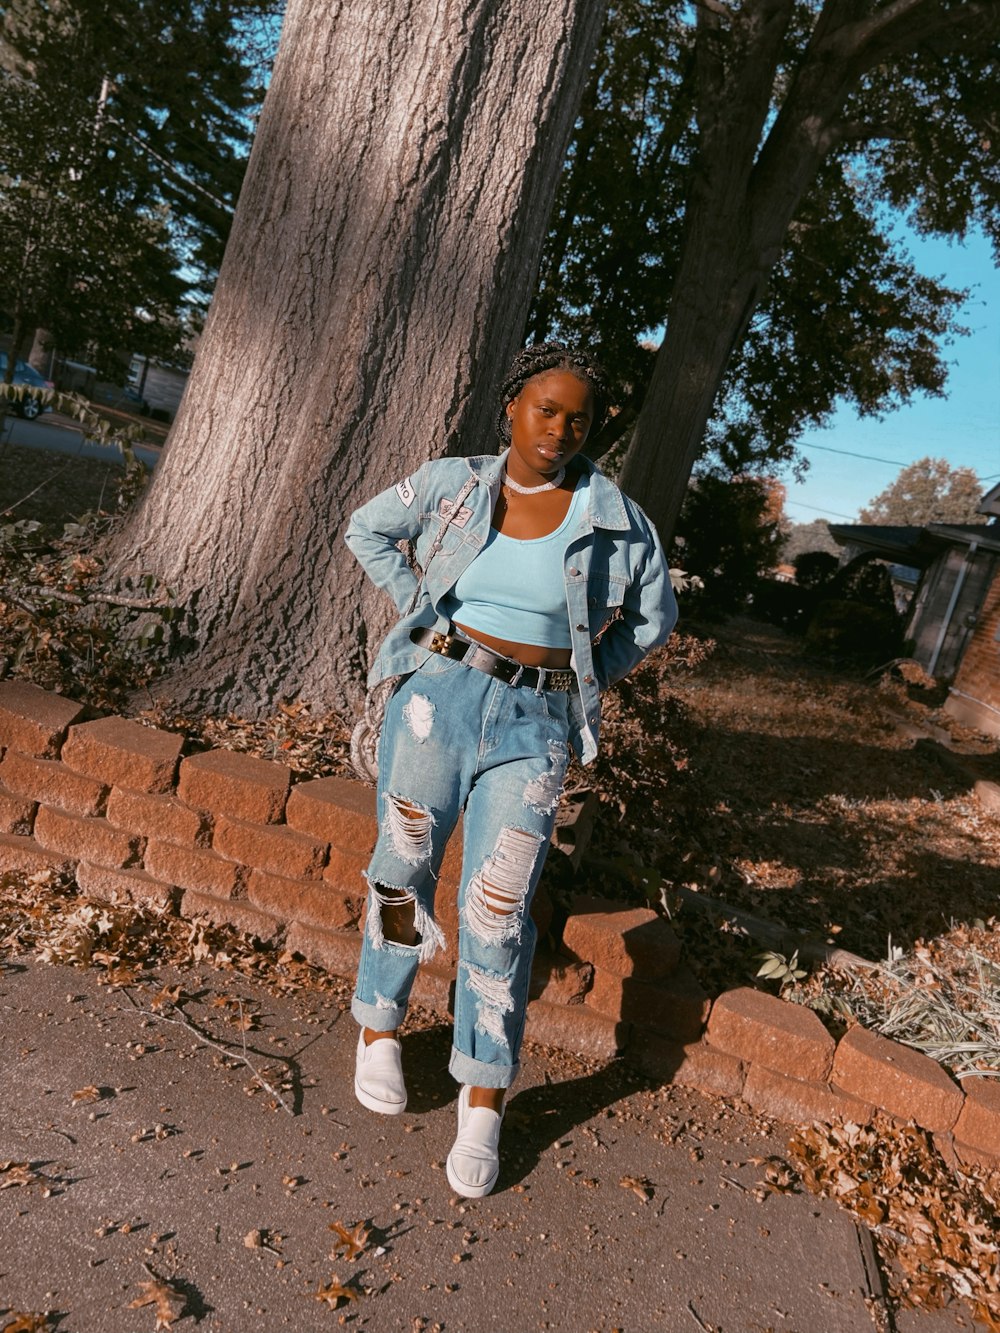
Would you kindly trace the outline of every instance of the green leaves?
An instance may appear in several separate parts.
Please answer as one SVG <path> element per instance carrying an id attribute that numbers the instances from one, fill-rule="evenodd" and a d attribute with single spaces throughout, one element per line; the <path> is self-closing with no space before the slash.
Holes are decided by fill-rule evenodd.
<path id="1" fill-rule="evenodd" d="M 778 981 L 780 992 L 808 976 L 807 971 L 798 967 L 798 951 L 796 950 L 788 959 L 784 954 L 768 951 L 755 956 L 763 963 L 755 976 L 770 981 Z"/>

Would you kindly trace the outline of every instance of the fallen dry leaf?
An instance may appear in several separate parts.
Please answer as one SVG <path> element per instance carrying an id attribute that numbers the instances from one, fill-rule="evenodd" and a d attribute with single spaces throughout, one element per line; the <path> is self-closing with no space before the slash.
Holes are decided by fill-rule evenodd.
<path id="1" fill-rule="evenodd" d="M 631 1190 L 643 1203 L 648 1202 L 654 1192 L 654 1186 L 648 1179 L 632 1176 L 625 1176 L 620 1181 L 621 1187 Z"/>
<path id="2" fill-rule="evenodd" d="M 74 1106 L 85 1103 L 91 1103 L 100 1100 L 101 1096 L 99 1088 L 93 1085 L 90 1085 L 74 1092 L 71 1099 Z"/>
<path id="3" fill-rule="evenodd" d="M 0 1189 L 29 1185 L 40 1178 L 40 1173 L 32 1167 L 30 1163 L 7 1161 L 0 1163 Z"/>
<path id="4" fill-rule="evenodd" d="M 335 1232 L 338 1238 L 334 1244 L 331 1257 L 336 1259 L 338 1250 L 343 1249 L 345 1259 L 353 1260 L 364 1251 L 370 1232 L 365 1228 L 363 1223 L 358 1223 L 352 1230 L 348 1230 L 339 1222 L 329 1223 L 329 1229 Z"/>
<path id="5" fill-rule="evenodd" d="M 340 1301 L 345 1300 L 352 1302 L 357 1302 L 358 1296 L 356 1292 L 340 1284 L 339 1280 L 334 1274 L 326 1287 L 319 1288 L 315 1294 L 315 1299 L 325 1303 L 332 1309 L 338 1308 Z"/>
<path id="6" fill-rule="evenodd" d="M 177 1004 L 182 994 L 182 989 L 179 984 L 173 987 L 164 986 L 150 1001 L 150 1008 L 157 1012 L 168 1006 L 172 1006 Z"/>
<path id="7" fill-rule="evenodd" d="M 50 1327 L 49 1316 L 45 1314 L 39 1314 L 24 1312 L 11 1312 L 11 1321 L 3 1326 L 2 1333 L 45 1333 Z"/>
<path id="8" fill-rule="evenodd" d="M 151 1304 L 155 1305 L 156 1320 L 155 1329 L 157 1333 L 163 1330 L 169 1330 L 171 1326 L 180 1316 L 186 1304 L 186 1296 L 166 1281 L 155 1277 L 138 1285 L 141 1295 L 129 1303 L 128 1309 L 140 1308 Z"/>

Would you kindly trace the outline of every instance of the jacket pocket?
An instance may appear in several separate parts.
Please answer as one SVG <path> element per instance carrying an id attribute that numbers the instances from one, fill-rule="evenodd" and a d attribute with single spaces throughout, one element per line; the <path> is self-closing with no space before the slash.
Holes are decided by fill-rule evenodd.
<path id="1" fill-rule="evenodd" d="M 588 621 L 592 640 L 602 633 L 617 616 L 622 606 L 628 586 L 628 580 L 623 576 L 608 572 L 596 573 L 592 572 L 588 580 Z"/>

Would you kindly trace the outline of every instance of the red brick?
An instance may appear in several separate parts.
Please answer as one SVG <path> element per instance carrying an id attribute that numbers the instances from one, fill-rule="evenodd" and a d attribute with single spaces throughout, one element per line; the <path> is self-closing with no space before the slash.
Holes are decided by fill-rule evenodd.
<path id="1" fill-rule="evenodd" d="M 188 757 L 181 762 L 177 794 L 189 806 L 256 823 L 276 823 L 281 820 L 290 784 L 290 772 L 284 766 L 248 755 L 223 749 L 218 749 Z"/>
<path id="2" fill-rule="evenodd" d="M 75 773 L 58 761 L 29 757 L 8 749 L 0 766 L 0 780 L 11 793 L 63 809 L 77 815 L 102 815 L 106 807 L 108 787 L 102 783 Z"/>
<path id="3" fill-rule="evenodd" d="M 265 913 L 241 901 L 225 900 L 190 889 L 184 892 L 181 902 L 180 913 L 185 918 L 206 917 L 212 924 L 229 926 L 236 930 L 264 941 L 273 941 L 281 935 L 282 923 Z"/>
<path id="4" fill-rule="evenodd" d="M 290 952 L 300 954 L 309 962 L 324 969 L 333 975 L 353 980 L 357 973 L 362 940 L 361 934 L 355 930 L 329 931 L 295 922 L 288 929 L 284 947 Z"/>
<path id="5" fill-rule="evenodd" d="M 455 981 L 454 969 L 424 965 L 419 968 L 411 991 L 411 1002 L 435 1014 L 445 1018 L 453 1013 L 453 996 Z"/>
<path id="6" fill-rule="evenodd" d="M 682 964 L 672 975 L 655 982 L 619 977 L 612 973 L 596 971 L 591 989 L 586 998 L 586 1005 L 607 1017 L 637 1024 L 679 1042 L 696 1042 L 703 1031 L 711 1007 L 709 997 L 688 967 Z"/>
<path id="7" fill-rule="evenodd" d="M 540 1000 L 528 1004 L 526 1038 L 538 1044 L 555 1047 L 596 1059 L 606 1060 L 614 1058 L 624 1046 L 628 1037 L 627 1027 L 605 1018 L 581 1005 L 568 1006 L 548 1003 Z"/>
<path id="8" fill-rule="evenodd" d="M 306 881 L 294 880 L 255 870 L 250 875 L 246 894 L 250 902 L 276 916 L 331 930 L 339 930 L 358 925 L 365 902 L 364 891 L 351 894 L 342 893 L 323 881 Z"/>
<path id="9" fill-rule="evenodd" d="M 740 988 L 721 995 L 714 1003 L 708 1023 L 707 1037 L 711 1044 L 747 1062 L 758 1062 L 775 1071 L 808 1081 L 824 1082 L 829 1076 L 836 1044 L 813 1011 L 750 988 Z"/>
<path id="10" fill-rule="evenodd" d="M 528 998 L 552 1004 L 581 1004 L 593 980 L 593 967 L 589 964 L 572 961 L 539 949 L 534 956 Z"/>
<path id="11" fill-rule="evenodd" d="M 116 786 L 109 795 L 106 818 L 113 826 L 161 840 L 186 845 L 207 846 L 211 839 L 212 821 L 204 812 L 193 810 L 173 796 L 130 791 Z"/>
<path id="12" fill-rule="evenodd" d="M 76 869 L 76 882 L 81 891 L 89 897 L 112 901 L 128 900 L 136 903 L 153 905 L 162 908 L 173 908 L 178 895 L 175 887 L 156 880 L 141 870 L 101 867 L 82 861 Z"/>
<path id="13" fill-rule="evenodd" d="M 447 844 L 439 874 L 439 889 L 443 887 L 450 890 L 455 899 L 460 887 L 464 848 L 464 833 L 463 822 L 460 818 Z"/>
<path id="14" fill-rule="evenodd" d="M 213 841 L 214 850 L 230 859 L 287 879 L 307 878 L 314 879 L 321 875 L 326 856 L 327 845 L 307 835 L 282 826 L 245 823 L 223 815 L 217 820 Z"/>
<path id="15" fill-rule="evenodd" d="M 832 1081 L 840 1089 L 883 1108 L 901 1119 L 913 1119 L 920 1127 L 933 1131 L 951 1131 L 963 1106 L 963 1093 L 936 1062 L 918 1052 L 873 1033 L 858 1025 L 852 1028 L 839 1042 L 833 1066 Z"/>
<path id="16" fill-rule="evenodd" d="M 654 1079 L 690 1087 L 714 1095 L 735 1098 L 741 1096 L 746 1072 L 744 1064 L 736 1057 L 715 1049 L 703 1041 L 682 1044 L 652 1032 L 634 1029 L 625 1054 L 626 1061 Z"/>
<path id="17" fill-rule="evenodd" d="M 974 793 L 984 808 L 993 813 L 1000 814 L 1000 783 L 995 782 L 984 779 L 980 779 L 975 782 Z"/>
<path id="18" fill-rule="evenodd" d="M 107 783 L 142 792 L 165 792 L 172 788 L 183 742 L 181 736 L 118 717 L 109 717 L 71 727 L 61 753 L 62 760 L 74 770 Z"/>
<path id="19" fill-rule="evenodd" d="M 0 834 L 0 873 L 17 872 L 32 874 L 49 870 L 62 874 L 71 874 L 74 868 L 73 860 L 42 850 L 32 837 L 9 834 Z"/>
<path id="20" fill-rule="evenodd" d="M 964 1080 L 962 1085 L 965 1095 L 964 1103 L 954 1127 L 955 1138 L 968 1148 L 1000 1156 L 1000 1087 L 994 1079 L 970 1077 Z"/>
<path id="21" fill-rule="evenodd" d="M 37 806 L 37 802 L 9 791 L 0 785 L 0 832 L 26 835 L 31 833 Z"/>
<path id="22" fill-rule="evenodd" d="M 680 943 L 667 921 L 648 909 L 631 907 L 612 901 L 582 896 L 574 899 L 563 935 L 563 946 L 582 961 L 592 962 L 598 971 L 611 972 L 620 977 L 639 977 L 648 980 L 668 975 L 676 968 L 680 955 Z"/>
<path id="23" fill-rule="evenodd" d="M 27 755 L 50 758 L 57 756 L 67 729 L 85 713 L 83 705 L 25 682 L 15 680 L 0 682 L 0 745 L 13 748 Z"/>
<path id="24" fill-rule="evenodd" d="M 66 855 L 76 861 L 84 860 L 100 866 L 118 868 L 137 864 L 141 860 L 145 839 L 115 828 L 103 818 L 89 818 L 72 815 L 49 806 L 41 805 L 36 816 L 33 836 L 41 848 Z"/>
<path id="25" fill-rule="evenodd" d="M 288 799 L 286 819 L 289 826 L 359 856 L 370 854 L 378 835 L 375 793 L 364 784 L 335 777 L 329 777 L 294 785 Z"/>
<path id="26" fill-rule="evenodd" d="M 344 890 L 355 889 L 359 884 L 367 888 L 363 877 L 370 861 L 370 853 L 356 854 L 331 845 L 329 850 L 328 861 L 323 871 L 323 879 L 337 888 Z"/>
<path id="27" fill-rule="evenodd" d="M 952 1149 L 958 1165 L 974 1168 L 980 1168 L 993 1172 L 1000 1171 L 1000 1155 L 983 1151 L 965 1144 L 956 1140 Z M 939 1138 L 947 1136 L 935 1135 L 935 1144 L 939 1143 Z"/>
<path id="28" fill-rule="evenodd" d="M 151 838 L 146 849 L 144 865 L 147 872 L 161 881 L 227 899 L 237 896 L 243 883 L 244 873 L 238 865 L 207 849 L 187 847 Z"/>
<path id="29" fill-rule="evenodd" d="M 778 1120 L 794 1123 L 852 1121 L 858 1124 L 867 1123 L 875 1110 L 872 1105 L 831 1088 L 827 1083 L 801 1080 L 778 1073 L 758 1063 L 752 1063 L 748 1071 L 742 1095 L 753 1109 Z"/>

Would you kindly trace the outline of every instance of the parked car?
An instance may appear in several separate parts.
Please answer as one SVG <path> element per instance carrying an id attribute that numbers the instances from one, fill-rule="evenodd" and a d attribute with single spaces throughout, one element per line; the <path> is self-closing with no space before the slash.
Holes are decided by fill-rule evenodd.
<path id="1" fill-rule="evenodd" d="M 24 361 L 16 360 L 13 381 L 13 385 L 23 385 L 40 390 L 52 390 L 55 386 Z M 43 412 L 52 411 L 51 404 L 43 404 L 39 398 L 26 393 L 21 400 L 13 404 L 21 416 L 29 420 L 34 420 Z M 8 362 L 6 353 L 0 351 L 0 384 L 5 381 Z"/>

